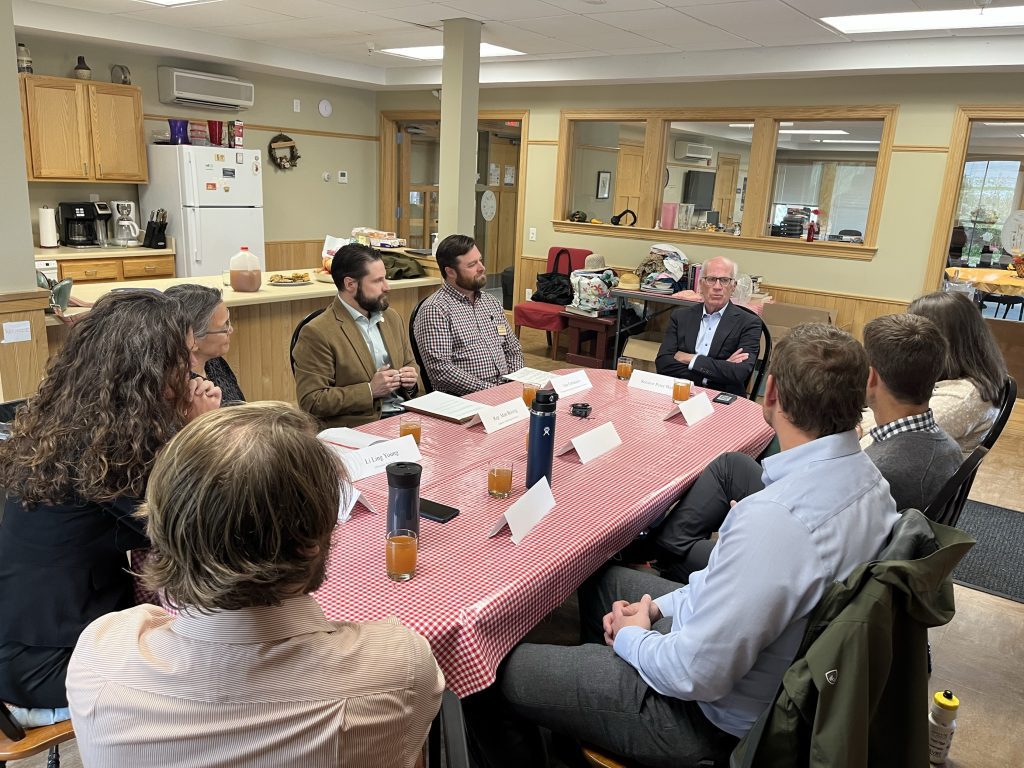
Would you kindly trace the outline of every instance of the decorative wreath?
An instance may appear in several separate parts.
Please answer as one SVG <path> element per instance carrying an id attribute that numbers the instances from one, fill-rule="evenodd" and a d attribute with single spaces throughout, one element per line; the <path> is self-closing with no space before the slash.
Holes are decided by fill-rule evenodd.
<path id="1" fill-rule="evenodd" d="M 296 144 L 291 138 L 283 134 L 278 134 L 271 139 L 268 148 L 268 154 L 270 159 L 276 167 L 282 170 L 287 170 L 296 167 L 301 156 L 298 152 Z"/>

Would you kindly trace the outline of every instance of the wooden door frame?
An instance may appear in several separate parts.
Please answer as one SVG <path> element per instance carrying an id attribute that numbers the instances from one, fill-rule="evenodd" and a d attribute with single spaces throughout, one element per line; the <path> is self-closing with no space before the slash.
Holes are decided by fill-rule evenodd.
<path id="1" fill-rule="evenodd" d="M 414 120 L 440 120 L 440 110 L 389 110 L 380 112 L 380 168 L 378 206 L 378 228 L 388 231 L 395 231 L 397 222 L 394 213 L 397 191 L 394 185 L 398 175 L 398 156 L 396 140 L 399 122 Z M 529 135 L 529 110 L 478 110 L 478 125 L 481 120 L 515 120 L 520 122 L 520 140 L 518 164 L 518 186 L 516 198 L 516 213 L 514 255 L 515 275 L 513 296 L 518 296 L 522 262 L 528 139 Z"/>

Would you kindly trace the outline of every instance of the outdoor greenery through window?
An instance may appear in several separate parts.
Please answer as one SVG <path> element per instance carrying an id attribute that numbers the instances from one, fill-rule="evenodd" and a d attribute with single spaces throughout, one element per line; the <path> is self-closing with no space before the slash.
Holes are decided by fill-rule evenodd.
<path id="1" fill-rule="evenodd" d="M 767 234 L 777 237 L 803 238 L 812 241 L 863 242 L 868 222 L 878 156 L 883 130 L 883 120 L 845 120 L 841 121 L 780 121 L 778 125 L 775 170 Z"/>
<path id="2" fill-rule="evenodd" d="M 1010 215 L 1022 207 L 1024 144 L 1024 123 L 1016 121 L 973 121 L 971 127 L 964 169 L 949 246 L 948 266 L 1004 266 L 1010 262 L 1012 243 L 1004 242 L 1003 227 Z"/>

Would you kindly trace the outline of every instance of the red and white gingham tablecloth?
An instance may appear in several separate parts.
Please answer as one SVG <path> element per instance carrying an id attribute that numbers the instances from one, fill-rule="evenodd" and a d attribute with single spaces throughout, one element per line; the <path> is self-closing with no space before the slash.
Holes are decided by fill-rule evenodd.
<path id="1" fill-rule="evenodd" d="M 667 422 L 661 419 L 673 405 L 669 396 L 630 388 L 611 371 L 587 369 L 593 388 L 558 402 L 555 446 L 611 420 L 622 440 L 621 446 L 583 466 L 574 452 L 554 458 L 552 485 L 556 506 L 517 547 L 511 542 L 507 527 L 493 539 L 486 536 L 497 519 L 524 491 L 528 421 L 517 423 L 488 435 L 479 424 L 471 427 L 422 416 L 422 497 L 459 508 L 460 514 L 445 525 L 422 519 L 416 576 L 404 584 L 389 580 L 385 571 L 387 484 L 384 473 L 356 483 L 377 511 L 372 515 L 361 505 L 335 530 L 325 585 L 314 595 L 330 620 L 366 621 L 393 616 L 428 639 L 451 690 L 461 698 L 491 685 L 499 662 L 534 625 L 573 592 L 585 579 L 668 509 L 710 461 L 724 451 L 741 451 L 756 457 L 773 438 L 759 405 L 741 398 L 728 405 L 714 404 L 714 414 L 690 428 L 679 414 Z M 506 500 L 490 499 L 486 491 L 488 461 L 501 458 L 514 461 L 513 494 Z M 494 406 L 521 394 L 521 384 L 511 383 L 471 395 L 471 399 Z M 391 418 L 360 428 L 369 433 L 398 437 L 399 418 Z M 589 421 L 571 416 L 569 403 L 582 401 L 594 406 Z"/>

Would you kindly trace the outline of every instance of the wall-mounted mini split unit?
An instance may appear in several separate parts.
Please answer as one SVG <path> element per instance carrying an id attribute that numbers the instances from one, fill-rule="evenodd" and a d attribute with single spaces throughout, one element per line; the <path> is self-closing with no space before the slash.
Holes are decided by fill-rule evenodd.
<path id="1" fill-rule="evenodd" d="M 714 149 L 710 145 L 690 143 L 682 140 L 677 140 L 674 144 L 674 160 L 709 160 L 713 158 Z"/>
<path id="2" fill-rule="evenodd" d="M 179 104 L 210 109 L 236 111 L 252 107 L 254 102 L 254 84 L 237 78 L 170 67 L 158 67 L 158 89 L 160 102 L 168 104 Z"/>

